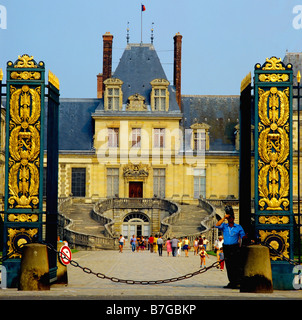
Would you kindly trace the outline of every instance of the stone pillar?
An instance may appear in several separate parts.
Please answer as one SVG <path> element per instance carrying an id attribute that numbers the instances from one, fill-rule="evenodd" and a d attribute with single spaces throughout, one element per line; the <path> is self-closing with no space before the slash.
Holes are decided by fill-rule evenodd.
<path id="1" fill-rule="evenodd" d="M 19 290 L 28 291 L 50 290 L 49 271 L 49 267 L 48 254 L 46 245 L 36 243 L 32 243 L 24 246 L 23 249 L 21 262 L 20 273 Z"/>
<path id="2" fill-rule="evenodd" d="M 271 266 L 269 249 L 261 245 L 252 245 L 246 247 L 242 249 L 245 257 L 245 261 L 243 269 L 243 278 L 240 285 L 240 292 L 266 293 L 273 293 L 272 273 Z"/>

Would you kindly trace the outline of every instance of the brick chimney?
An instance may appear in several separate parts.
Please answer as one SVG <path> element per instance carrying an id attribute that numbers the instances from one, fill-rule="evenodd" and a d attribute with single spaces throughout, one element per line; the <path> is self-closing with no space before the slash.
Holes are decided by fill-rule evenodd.
<path id="1" fill-rule="evenodd" d="M 97 76 L 97 98 L 102 98 L 103 96 L 103 75 L 99 73 Z"/>
<path id="2" fill-rule="evenodd" d="M 181 57 L 182 39 L 182 35 L 178 32 L 174 37 L 174 83 L 173 83 L 176 89 L 176 99 L 180 109 L 181 111 Z"/>
<path id="3" fill-rule="evenodd" d="M 112 51 L 113 35 L 110 34 L 110 32 L 106 32 L 103 36 L 103 74 L 98 74 L 97 77 L 97 96 L 98 98 L 102 98 L 104 90 L 104 84 L 103 86 L 104 81 L 112 76 Z"/>

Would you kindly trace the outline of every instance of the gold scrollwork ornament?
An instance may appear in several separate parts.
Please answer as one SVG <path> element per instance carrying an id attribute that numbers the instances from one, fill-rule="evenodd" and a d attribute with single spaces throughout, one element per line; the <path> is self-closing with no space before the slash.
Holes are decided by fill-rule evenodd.
<path id="1" fill-rule="evenodd" d="M 39 166 L 40 144 L 40 117 L 41 113 L 40 86 L 34 89 L 24 84 L 19 90 L 11 86 L 10 111 L 10 121 L 9 125 L 10 129 L 9 144 L 9 164 L 8 181 L 9 195 L 8 202 L 11 208 L 35 208 L 39 202 Z"/>
<path id="2" fill-rule="evenodd" d="M 266 91 L 260 88 L 258 92 L 259 94 L 258 113 L 260 121 L 258 125 L 259 134 L 258 143 L 258 152 L 259 156 L 258 167 L 259 169 L 258 178 L 259 205 L 261 210 L 287 210 L 290 203 L 288 198 L 289 196 L 289 174 L 288 170 L 289 144 L 289 126 L 288 122 L 289 116 L 289 103 L 288 98 L 289 92 L 288 88 L 282 91 L 278 90 L 275 86 Z"/>
<path id="3" fill-rule="evenodd" d="M 8 235 L 8 239 L 7 243 L 8 247 L 8 254 L 10 259 L 17 258 L 21 258 L 21 246 L 27 243 L 33 242 L 32 241 L 33 237 L 38 233 L 38 229 L 36 228 L 29 229 L 23 228 L 18 229 L 14 228 L 9 228 L 7 229 Z"/>
<path id="4" fill-rule="evenodd" d="M 261 242 L 265 243 L 269 245 L 275 250 L 279 253 L 273 252 L 275 251 L 270 251 L 270 255 L 272 260 L 274 260 L 281 259 L 278 254 L 281 254 L 285 256 L 283 257 L 289 258 L 289 251 L 288 253 L 289 245 L 289 230 L 283 230 L 279 231 L 273 230 L 271 231 L 259 230 L 259 234 L 261 241 Z"/>

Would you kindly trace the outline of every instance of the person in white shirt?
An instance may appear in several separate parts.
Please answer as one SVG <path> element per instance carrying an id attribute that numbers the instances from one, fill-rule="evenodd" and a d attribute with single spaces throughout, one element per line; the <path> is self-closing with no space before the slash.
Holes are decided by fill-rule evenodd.
<path id="1" fill-rule="evenodd" d="M 217 257 L 217 261 L 221 260 L 220 259 L 219 255 L 220 251 L 220 250 L 223 246 L 224 240 L 223 241 L 223 237 L 221 234 L 215 242 L 214 247 Z"/>
<path id="2" fill-rule="evenodd" d="M 125 244 L 125 238 L 121 235 L 120 234 L 119 243 L 119 252 L 122 253 L 123 251 L 123 247 Z"/>

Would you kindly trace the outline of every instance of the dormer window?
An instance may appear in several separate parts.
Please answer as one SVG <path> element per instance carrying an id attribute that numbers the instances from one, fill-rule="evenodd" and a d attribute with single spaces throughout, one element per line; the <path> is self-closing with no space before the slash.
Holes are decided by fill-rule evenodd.
<path id="1" fill-rule="evenodd" d="M 164 79 L 155 79 L 150 82 L 151 86 L 152 84 L 151 99 L 151 105 L 152 111 L 168 111 L 169 109 L 169 90 L 168 92 L 169 81 Z"/>
<path id="2" fill-rule="evenodd" d="M 107 111 L 116 111 L 121 110 L 122 106 L 122 92 L 121 88 L 123 83 L 124 82 L 119 79 L 115 78 L 110 78 L 104 81 L 105 86 L 104 101 L 104 110 Z"/>
<path id="3" fill-rule="evenodd" d="M 210 141 L 209 140 L 209 131 L 210 127 L 208 124 L 204 123 L 195 123 L 190 127 L 192 130 L 192 137 L 191 144 L 192 150 L 197 151 L 197 152 L 202 151 L 209 150 Z"/>

